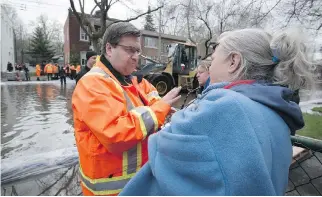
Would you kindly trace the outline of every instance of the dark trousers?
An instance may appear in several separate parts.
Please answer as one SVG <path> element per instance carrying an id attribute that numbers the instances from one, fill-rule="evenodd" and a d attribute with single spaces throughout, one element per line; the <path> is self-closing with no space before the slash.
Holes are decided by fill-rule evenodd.
<path id="1" fill-rule="evenodd" d="M 29 72 L 25 72 L 26 80 L 26 81 L 30 81 L 30 79 Z"/>
<path id="2" fill-rule="evenodd" d="M 72 70 L 71 72 L 71 76 L 70 77 L 72 80 L 76 78 L 76 70 Z"/>
<path id="3" fill-rule="evenodd" d="M 52 80 L 52 73 L 47 73 L 48 81 L 51 80 Z"/>
<path id="4" fill-rule="evenodd" d="M 66 76 L 60 76 L 60 81 L 62 86 L 64 82 L 65 85 L 66 83 Z"/>

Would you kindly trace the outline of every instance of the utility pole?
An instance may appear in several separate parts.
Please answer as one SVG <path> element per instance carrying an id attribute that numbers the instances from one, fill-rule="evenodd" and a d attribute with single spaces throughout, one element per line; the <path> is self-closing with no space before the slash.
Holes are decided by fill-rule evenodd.
<path id="1" fill-rule="evenodd" d="M 161 60 L 161 49 L 162 51 L 161 42 L 161 15 L 162 17 L 161 13 L 162 15 L 161 11 L 161 7 L 159 10 L 159 17 L 160 15 L 159 20 L 159 31 L 158 46 L 158 58 L 160 62 Z"/>

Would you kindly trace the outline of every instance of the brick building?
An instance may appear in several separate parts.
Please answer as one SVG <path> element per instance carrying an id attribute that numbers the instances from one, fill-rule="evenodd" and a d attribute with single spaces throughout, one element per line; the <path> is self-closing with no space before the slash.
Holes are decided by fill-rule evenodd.
<path id="1" fill-rule="evenodd" d="M 88 37 L 81 27 L 76 17 L 70 9 L 69 8 L 68 15 L 66 21 L 64 25 L 64 59 L 65 63 L 69 63 L 72 59 L 78 59 L 80 64 L 85 67 L 86 61 L 86 52 L 90 50 L 92 48 Z M 99 18 L 92 18 L 91 23 L 94 24 L 95 29 L 98 29 L 100 26 L 100 20 Z M 99 15 L 96 15 L 96 17 L 99 17 Z"/>
<path id="2" fill-rule="evenodd" d="M 65 63 L 69 63 L 73 59 L 78 59 L 82 66 L 86 66 L 86 52 L 92 48 L 90 43 L 89 38 L 81 28 L 79 24 L 75 15 L 74 15 L 70 9 L 64 26 L 64 55 Z M 158 59 L 158 39 L 159 33 L 145 30 L 141 30 L 141 36 L 142 54 L 152 59 Z M 164 34 L 161 34 L 161 59 L 166 60 L 167 55 L 166 46 L 171 43 L 176 42 L 186 42 L 186 38 L 182 37 Z M 94 27 L 97 29 L 100 28 L 100 18 L 92 18 L 91 22 L 94 23 Z M 140 64 L 145 64 L 147 60 L 143 60 Z"/>

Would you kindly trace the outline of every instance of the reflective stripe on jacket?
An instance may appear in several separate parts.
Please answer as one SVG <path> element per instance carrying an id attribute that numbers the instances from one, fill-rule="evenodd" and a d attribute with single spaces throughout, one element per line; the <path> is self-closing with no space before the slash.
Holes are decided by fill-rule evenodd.
<path id="1" fill-rule="evenodd" d="M 170 110 L 170 106 L 162 101 L 155 93 L 156 90 L 148 81 L 144 80 L 138 85 L 136 77 L 132 77 L 132 84 L 126 86 L 122 86 L 104 64 L 99 61 L 85 76 L 80 79 L 74 91 L 72 101 L 74 116 L 75 135 L 77 147 L 79 152 L 80 166 L 80 172 L 82 181 L 83 195 L 116 195 L 122 190 L 125 185 L 148 160 L 147 149 L 147 139 L 149 135 L 155 132 L 164 122 L 166 117 Z"/>

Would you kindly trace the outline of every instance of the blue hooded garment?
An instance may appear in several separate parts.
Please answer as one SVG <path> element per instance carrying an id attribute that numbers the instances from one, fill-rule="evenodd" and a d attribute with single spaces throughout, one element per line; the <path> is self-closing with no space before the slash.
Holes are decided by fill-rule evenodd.
<path id="1" fill-rule="evenodd" d="M 207 89 L 207 88 L 210 84 L 210 77 L 209 77 L 206 82 L 204 86 L 204 90 Z"/>
<path id="2" fill-rule="evenodd" d="M 137 174 L 127 184 L 120 195 L 239 195 L 284 195 L 288 182 L 288 173 L 292 158 L 292 147 L 290 139 L 290 133 L 303 127 L 304 123 L 301 111 L 298 105 L 289 99 L 293 93 L 290 89 L 283 87 L 258 83 L 237 85 L 229 89 L 222 88 L 228 83 L 212 84 L 188 107 L 179 111 L 172 116 L 170 124 L 157 133 L 150 136 L 148 144 L 149 160 Z"/>

